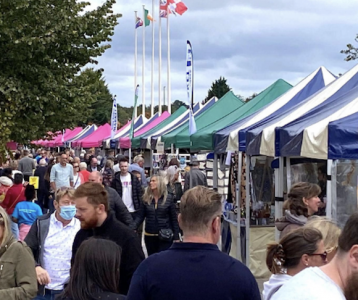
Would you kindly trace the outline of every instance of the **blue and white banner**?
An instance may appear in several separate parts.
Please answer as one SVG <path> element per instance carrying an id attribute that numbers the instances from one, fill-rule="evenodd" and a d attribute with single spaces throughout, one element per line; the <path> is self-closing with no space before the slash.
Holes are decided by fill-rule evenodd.
<path id="1" fill-rule="evenodd" d="M 115 97 L 114 96 L 112 109 L 111 122 L 111 139 L 113 139 L 116 133 L 117 129 L 117 119 L 118 121 L 117 114 L 117 102 Z"/>
<path id="2" fill-rule="evenodd" d="M 190 41 L 187 41 L 187 62 L 186 75 L 187 93 L 188 105 L 191 106 L 192 104 L 192 80 L 193 64 L 192 47 Z"/>
<path id="3" fill-rule="evenodd" d="M 189 107 L 189 135 L 195 134 L 197 130 L 195 120 L 192 109 L 192 105 L 193 99 L 192 100 L 193 94 L 193 62 L 192 47 L 190 41 L 187 41 L 187 66 L 186 75 L 187 91 L 187 95 Z"/>

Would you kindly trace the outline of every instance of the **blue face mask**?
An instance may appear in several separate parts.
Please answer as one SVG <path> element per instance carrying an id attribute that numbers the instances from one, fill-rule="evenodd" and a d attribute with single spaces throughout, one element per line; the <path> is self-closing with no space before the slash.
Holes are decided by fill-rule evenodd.
<path id="1" fill-rule="evenodd" d="M 64 219 L 67 220 L 72 220 L 74 217 L 76 213 L 76 209 L 75 205 L 71 205 L 67 206 L 61 206 L 60 208 L 61 210 L 59 215 Z"/>

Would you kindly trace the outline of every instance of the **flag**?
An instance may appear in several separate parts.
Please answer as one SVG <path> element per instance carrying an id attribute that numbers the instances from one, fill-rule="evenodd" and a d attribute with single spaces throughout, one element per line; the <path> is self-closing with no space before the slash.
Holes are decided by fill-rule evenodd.
<path id="1" fill-rule="evenodd" d="M 133 111 L 132 116 L 130 131 L 130 136 L 129 134 L 130 139 L 133 139 L 134 134 L 133 133 L 134 130 L 133 125 L 134 127 L 135 112 L 137 108 L 137 104 L 138 94 L 139 85 L 138 84 L 135 90 L 135 95 Z"/>
<path id="2" fill-rule="evenodd" d="M 111 121 L 111 139 L 113 139 L 116 133 L 117 129 L 117 119 L 118 121 L 117 114 L 117 102 L 115 97 L 114 96 L 112 108 Z"/>
<path id="3" fill-rule="evenodd" d="M 188 9 L 184 3 L 180 0 L 161 0 L 160 8 L 161 12 L 161 14 L 160 14 L 162 18 L 167 18 L 168 14 L 169 13 L 173 13 L 174 15 L 178 14 L 181 15 L 185 13 Z"/>
<path id="4" fill-rule="evenodd" d="M 195 119 L 193 113 L 191 105 L 189 108 L 189 134 L 190 136 L 196 133 L 197 130 L 196 125 Z"/>
<path id="5" fill-rule="evenodd" d="M 187 41 L 187 64 L 186 69 L 187 67 L 186 74 L 187 94 L 188 101 L 189 107 L 189 135 L 190 135 L 194 134 L 197 130 L 195 120 L 192 109 L 192 104 L 193 98 L 192 100 L 193 90 L 193 79 L 192 81 L 193 75 L 193 60 L 192 49 L 190 41 Z"/>
<path id="6" fill-rule="evenodd" d="M 64 144 L 64 140 L 65 130 L 62 131 L 62 136 L 61 140 L 62 144 Z"/>
<path id="7" fill-rule="evenodd" d="M 142 22 L 141 18 L 137 17 L 136 25 L 135 29 L 136 28 L 143 26 L 143 20 Z"/>
<path id="8" fill-rule="evenodd" d="M 144 19 L 145 25 L 146 27 L 150 25 L 150 21 L 153 21 L 153 17 L 150 15 L 148 10 L 144 9 L 145 17 L 145 21 Z"/>

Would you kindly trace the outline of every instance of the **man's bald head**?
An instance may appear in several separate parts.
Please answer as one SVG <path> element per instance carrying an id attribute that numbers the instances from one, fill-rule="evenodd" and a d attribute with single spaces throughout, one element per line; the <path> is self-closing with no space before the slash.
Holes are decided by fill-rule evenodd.
<path id="1" fill-rule="evenodd" d="M 101 183 L 103 182 L 103 178 L 102 174 L 98 171 L 94 171 L 90 173 L 89 178 L 89 182 L 94 182 Z"/>

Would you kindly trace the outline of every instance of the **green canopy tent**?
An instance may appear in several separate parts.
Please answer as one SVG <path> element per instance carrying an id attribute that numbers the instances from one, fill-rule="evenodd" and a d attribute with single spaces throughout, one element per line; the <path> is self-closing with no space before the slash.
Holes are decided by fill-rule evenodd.
<path id="1" fill-rule="evenodd" d="M 178 118 L 184 113 L 188 110 L 185 106 L 181 106 L 170 116 L 167 118 L 162 122 L 148 131 L 132 139 L 131 144 L 131 148 L 133 149 L 140 148 L 140 146 L 141 138 L 145 136 L 150 136 L 154 134 L 158 131 L 165 127 L 169 124 L 173 122 Z"/>
<path id="2" fill-rule="evenodd" d="M 251 115 L 259 110 L 276 99 L 293 87 L 284 80 L 280 79 L 264 90 L 253 99 L 235 110 L 229 109 L 230 113 L 220 118 L 215 121 L 209 123 L 207 126 L 203 127 L 190 137 L 192 150 L 214 150 L 213 140 L 213 136 L 215 132 L 224 128 L 235 122 L 240 120 Z"/>
<path id="3" fill-rule="evenodd" d="M 229 91 L 212 106 L 200 115 L 195 118 L 196 125 L 198 130 L 224 117 L 234 110 L 244 105 L 244 104 L 238 97 L 234 95 L 232 91 Z M 190 148 L 189 126 L 187 121 L 186 123 L 182 125 L 163 136 L 161 140 L 165 143 L 165 148 L 170 148 L 173 143 L 176 148 Z"/>

